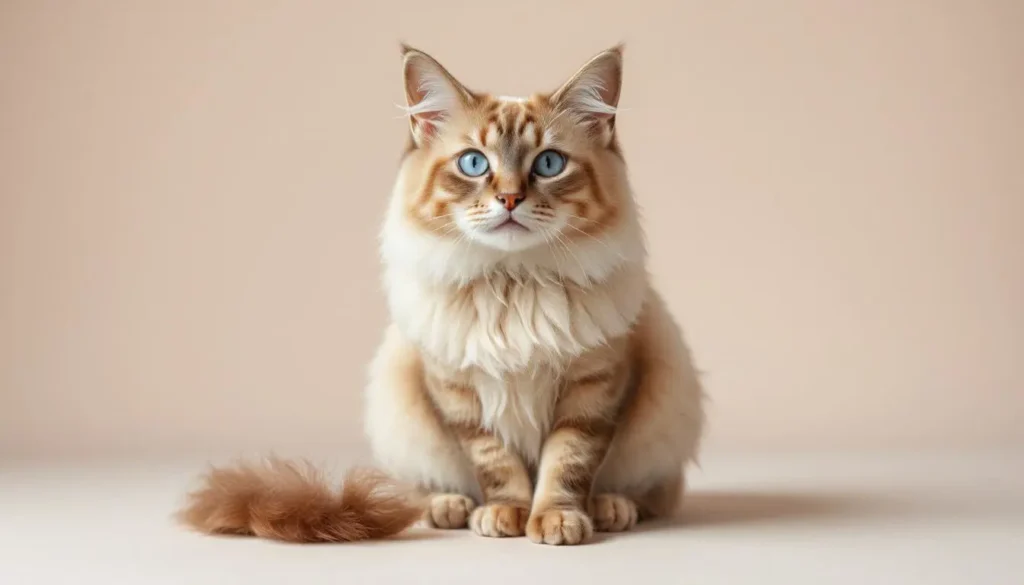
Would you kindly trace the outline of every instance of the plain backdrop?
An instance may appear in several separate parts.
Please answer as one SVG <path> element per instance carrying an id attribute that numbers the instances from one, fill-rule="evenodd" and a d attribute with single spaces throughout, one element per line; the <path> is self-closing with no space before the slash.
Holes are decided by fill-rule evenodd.
<path id="1" fill-rule="evenodd" d="M 400 40 L 433 53 L 469 86 L 511 96 L 555 87 L 592 54 L 622 40 L 627 43 L 625 80 L 618 126 L 648 230 L 653 276 L 687 331 L 710 393 L 708 449 L 981 447 L 1024 445 L 1024 34 L 1024 3 L 1013 0 L 546 1 L 542 2 L 173 0 L 1 1 L 0 9 L 0 454 L 12 456 L 150 455 L 207 450 L 316 448 L 362 444 L 360 413 L 366 366 L 387 318 L 378 278 L 377 231 L 408 128 L 401 114 Z"/>

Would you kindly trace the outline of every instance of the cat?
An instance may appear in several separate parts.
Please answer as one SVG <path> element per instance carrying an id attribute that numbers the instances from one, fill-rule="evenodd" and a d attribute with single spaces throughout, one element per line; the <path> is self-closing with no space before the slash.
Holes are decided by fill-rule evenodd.
<path id="1" fill-rule="evenodd" d="M 391 536 L 421 520 L 439 529 L 467 528 L 488 538 L 525 536 L 537 543 L 568 546 L 588 541 L 595 531 L 624 532 L 643 519 L 673 515 L 683 495 L 685 467 L 696 458 L 704 426 L 703 393 L 687 344 L 647 273 L 645 242 L 615 128 L 624 62 L 621 44 L 593 57 L 556 91 L 523 98 L 497 97 L 468 89 L 429 54 L 403 45 L 402 54 L 410 134 L 381 233 L 382 273 L 392 320 L 372 361 L 366 393 L 365 429 L 375 458 L 384 471 L 356 470 L 346 479 L 340 492 L 331 488 L 313 467 L 286 461 L 213 469 L 181 515 L 185 522 L 204 532 L 250 534 L 287 541 L 347 541 Z"/>

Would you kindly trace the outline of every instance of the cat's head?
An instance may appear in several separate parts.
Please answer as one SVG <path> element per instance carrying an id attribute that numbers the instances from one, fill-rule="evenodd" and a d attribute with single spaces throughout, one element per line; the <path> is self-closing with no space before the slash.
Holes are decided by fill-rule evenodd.
<path id="1" fill-rule="evenodd" d="M 403 160 L 392 213 L 400 213 L 410 229 L 419 230 L 429 238 L 513 255 L 543 247 L 564 246 L 580 240 L 603 241 L 630 217 L 632 200 L 625 179 L 625 167 L 615 136 L 615 120 L 622 79 L 622 50 L 619 46 L 596 55 L 555 91 L 519 98 L 498 97 L 469 89 L 433 58 L 420 50 L 403 47 L 404 79 L 411 134 L 409 150 Z"/>

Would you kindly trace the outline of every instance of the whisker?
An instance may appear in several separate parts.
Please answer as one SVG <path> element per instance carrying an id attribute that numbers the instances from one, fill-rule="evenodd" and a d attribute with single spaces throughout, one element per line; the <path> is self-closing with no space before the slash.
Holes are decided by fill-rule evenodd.
<path id="1" fill-rule="evenodd" d="M 610 230 L 610 226 L 601 222 L 580 216 L 569 213 L 566 213 L 566 216 L 572 218 L 577 219 L 581 221 L 592 223 Z"/>
<path id="2" fill-rule="evenodd" d="M 567 253 L 568 253 L 573 257 L 580 268 L 583 277 L 588 288 L 593 284 L 583 264 L 577 256 L 572 251 L 566 242 L 555 232 L 551 232 L 562 245 Z"/>
<path id="3" fill-rule="evenodd" d="M 439 235 L 441 236 L 446 236 L 459 229 L 459 226 L 456 224 L 454 224 L 450 226 L 444 232 Z"/>
<path id="4" fill-rule="evenodd" d="M 460 247 L 463 242 L 466 241 L 466 236 L 465 232 L 461 232 L 452 244 L 452 248 L 446 258 L 446 264 L 452 263 L 452 260 L 456 253 L 460 251 Z"/>
<path id="5" fill-rule="evenodd" d="M 445 219 L 456 215 L 456 212 L 451 212 L 453 213 L 449 213 L 437 216 L 433 216 L 427 219 L 427 221 L 435 221 Z"/>
<path id="6" fill-rule="evenodd" d="M 556 266 L 556 270 L 560 277 L 563 272 L 556 253 L 557 248 L 554 247 L 554 238 L 549 237 L 549 232 L 542 232 L 542 236 L 552 253 L 552 258 L 555 262 Z M 558 281 L 552 278 L 552 285 L 559 285 Z"/>
<path id="7" fill-rule="evenodd" d="M 626 260 L 626 257 L 622 253 L 622 252 L 614 249 L 605 241 L 579 228 L 568 223 L 565 224 L 565 225 L 592 239 L 602 245 L 610 252 L 616 255 L 622 260 Z"/>

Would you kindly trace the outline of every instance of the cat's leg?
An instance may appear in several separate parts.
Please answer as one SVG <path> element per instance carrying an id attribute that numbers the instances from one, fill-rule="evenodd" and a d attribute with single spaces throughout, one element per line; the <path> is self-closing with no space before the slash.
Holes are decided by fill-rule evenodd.
<path id="1" fill-rule="evenodd" d="M 365 428 L 374 457 L 385 470 L 400 479 L 418 485 L 429 499 L 424 519 L 429 525 L 441 528 L 464 528 L 480 496 L 473 470 L 460 445 L 443 425 L 434 409 L 423 382 L 423 366 L 416 348 L 404 340 L 398 331 L 393 327 L 388 330 L 372 364 L 366 397 Z"/>
<path id="2" fill-rule="evenodd" d="M 473 511 L 469 519 L 469 527 L 479 535 L 492 537 L 523 536 L 528 515 L 532 486 L 528 471 L 520 456 L 508 448 L 496 434 L 482 426 L 480 401 L 477 393 L 467 380 L 427 376 L 427 387 L 439 415 L 458 441 L 473 470 L 482 496 L 482 504 Z"/>
<path id="3" fill-rule="evenodd" d="M 446 493 L 430 493 L 429 502 L 424 518 L 429 526 L 442 529 L 455 529 L 466 528 L 471 514 L 476 507 L 476 503 L 470 498 L 462 494 Z"/>
<path id="4" fill-rule="evenodd" d="M 428 376 L 418 350 L 391 326 L 372 365 L 366 405 L 366 429 L 375 458 L 385 469 L 399 478 L 418 484 L 430 497 L 426 520 L 431 525 L 447 528 L 461 527 L 468 523 L 475 532 L 487 536 L 519 536 L 523 535 L 531 494 L 531 484 L 528 472 L 518 455 L 509 451 L 499 439 L 480 425 L 480 404 L 472 388 L 456 383 L 445 383 Z"/>
<path id="5" fill-rule="evenodd" d="M 551 430 L 542 446 L 537 475 L 537 484 L 526 534 L 533 542 L 556 545 L 572 545 L 581 543 L 590 538 L 594 530 L 594 524 L 588 510 L 593 483 L 614 436 L 616 414 L 627 389 L 630 372 L 627 347 L 624 341 L 595 350 L 580 358 L 567 373 L 554 413 Z"/>
<path id="6" fill-rule="evenodd" d="M 639 514 L 638 507 L 635 501 L 630 497 L 625 495 L 612 493 L 601 493 L 591 497 L 588 510 L 594 525 L 594 529 L 599 532 L 618 532 L 631 529 L 637 523 Z"/>
<path id="7" fill-rule="evenodd" d="M 683 488 L 683 475 L 680 471 L 675 477 L 661 478 L 650 487 L 642 490 L 632 489 L 633 495 L 600 491 L 591 497 L 588 511 L 593 521 L 595 530 L 599 532 L 620 532 L 632 529 L 639 521 L 663 517 L 671 516 L 678 507 Z"/>
<path id="8" fill-rule="evenodd" d="M 622 405 L 615 437 L 595 482 L 594 494 L 603 500 L 600 520 L 595 515 L 595 523 L 609 530 L 632 524 L 620 514 L 634 515 L 630 505 L 621 501 L 608 506 L 610 494 L 628 499 L 636 510 L 635 521 L 673 515 L 678 507 L 684 488 L 684 466 L 696 458 L 704 423 L 702 404 L 703 395 L 699 380 L 681 333 L 659 298 L 652 294 L 633 332 L 633 364 L 636 384 Z"/>
<path id="9" fill-rule="evenodd" d="M 499 438 L 489 432 L 460 436 L 477 472 L 483 493 L 483 504 L 475 509 L 470 518 L 470 528 L 479 535 L 493 537 L 524 536 L 532 489 L 528 471 L 519 456 L 508 450 Z"/>

